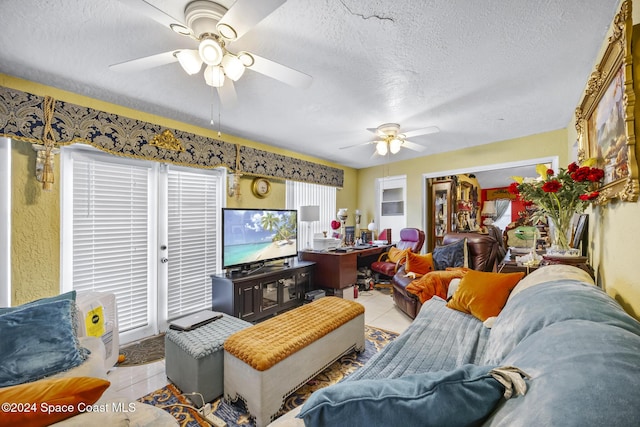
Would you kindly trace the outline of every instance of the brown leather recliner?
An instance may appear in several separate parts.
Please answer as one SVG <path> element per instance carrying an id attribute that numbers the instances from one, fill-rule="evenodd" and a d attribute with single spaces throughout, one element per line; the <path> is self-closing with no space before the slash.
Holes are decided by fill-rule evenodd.
<path id="1" fill-rule="evenodd" d="M 497 241 L 493 236 L 487 234 L 469 233 L 450 233 L 444 236 L 443 245 L 447 245 L 467 237 L 467 242 L 469 262 L 469 267 L 481 271 L 494 271 L 496 264 L 502 261 L 498 257 L 502 243 Z M 405 276 L 404 266 L 402 266 L 393 277 L 392 281 L 393 289 L 393 298 L 396 305 L 403 311 L 412 318 L 415 318 L 421 307 L 421 303 L 416 296 L 406 291 L 406 287 L 413 279 Z"/>

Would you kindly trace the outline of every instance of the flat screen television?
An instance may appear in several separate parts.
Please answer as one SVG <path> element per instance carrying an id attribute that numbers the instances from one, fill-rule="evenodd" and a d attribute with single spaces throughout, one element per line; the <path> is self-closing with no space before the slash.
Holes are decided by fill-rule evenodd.
<path id="1" fill-rule="evenodd" d="M 269 261 L 289 258 L 297 256 L 297 211 L 281 209 L 252 209 L 222 208 L 222 263 L 224 269 L 238 268 L 247 270 L 253 265 L 261 265 Z"/>

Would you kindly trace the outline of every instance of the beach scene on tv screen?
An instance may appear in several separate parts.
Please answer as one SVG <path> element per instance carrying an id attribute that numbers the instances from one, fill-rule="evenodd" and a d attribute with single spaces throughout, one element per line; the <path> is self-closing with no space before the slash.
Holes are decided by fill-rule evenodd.
<path id="1" fill-rule="evenodd" d="M 296 211 L 250 210 L 226 210 L 224 217 L 224 267 L 260 262 L 278 258 L 297 256 L 297 222 Z"/>

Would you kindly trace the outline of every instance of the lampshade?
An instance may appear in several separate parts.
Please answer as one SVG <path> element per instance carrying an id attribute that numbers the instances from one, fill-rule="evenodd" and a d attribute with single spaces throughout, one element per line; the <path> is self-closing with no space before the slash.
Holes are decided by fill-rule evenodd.
<path id="1" fill-rule="evenodd" d="M 219 66 L 215 66 L 209 65 L 205 68 L 204 75 L 205 81 L 207 85 L 215 87 L 219 87 L 223 86 L 225 78 L 224 70 Z"/>
<path id="2" fill-rule="evenodd" d="M 378 154 L 382 156 L 386 155 L 388 151 L 388 147 L 386 141 L 379 141 L 376 145 L 376 150 Z"/>
<path id="3" fill-rule="evenodd" d="M 218 42 L 214 39 L 210 37 L 205 37 L 200 43 L 198 49 L 199 54 L 201 58 L 206 64 L 211 65 L 218 65 L 222 61 L 223 53 L 222 48 Z"/>
<path id="4" fill-rule="evenodd" d="M 487 216 L 492 217 L 496 216 L 497 212 L 495 204 L 495 201 L 485 201 L 483 205 L 483 208 L 481 214 L 483 216 Z"/>
<path id="5" fill-rule="evenodd" d="M 395 154 L 399 152 L 402 144 L 402 141 L 398 139 L 395 138 L 391 140 L 389 144 L 389 149 L 392 154 Z"/>
<path id="6" fill-rule="evenodd" d="M 227 77 L 233 81 L 237 81 L 243 74 L 245 70 L 245 66 L 243 65 L 242 61 L 232 54 L 226 53 L 222 59 L 222 66 Z"/>
<path id="7" fill-rule="evenodd" d="M 179 51 L 175 53 L 175 55 L 185 72 L 190 75 L 196 74 L 200 71 L 203 62 L 197 50 L 184 49 Z"/>
<path id="8" fill-rule="evenodd" d="M 301 222 L 308 222 L 319 221 L 320 217 L 320 207 L 316 205 L 312 205 L 310 206 L 301 206 L 299 212 L 300 216 L 299 218 Z"/>
<path id="9" fill-rule="evenodd" d="M 368 230 L 372 232 L 375 231 L 375 222 L 372 220 L 368 225 Z"/>

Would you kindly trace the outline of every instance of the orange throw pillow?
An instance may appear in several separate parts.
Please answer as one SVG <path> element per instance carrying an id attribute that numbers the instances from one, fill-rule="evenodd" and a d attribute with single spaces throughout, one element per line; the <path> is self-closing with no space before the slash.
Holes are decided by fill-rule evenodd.
<path id="1" fill-rule="evenodd" d="M 484 272 L 473 270 L 469 270 L 462 278 L 458 288 L 451 299 L 447 304 L 447 307 L 470 314 L 484 322 L 489 317 L 497 316 L 504 306 L 511 291 L 524 276 L 524 272 L 510 273 L 498 273 Z"/>
<path id="2" fill-rule="evenodd" d="M 434 270 L 433 263 L 432 253 L 428 253 L 424 255 L 416 254 L 409 252 L 407 254 L 407 258 L 405 266 L 405 273 L 414 273 L 416 277 L 420 277 Z"/>
<path id="3" fill-rule="evenodd" d="M 87 406 L 95 403 L 109 386 L 110 382 L 101 378 L 87 377 L 66 377 L 68 378 L 46 379 L 0 389 L 0 401 L 7 405 L 15 404 L 17 411 L 2 411 L 3 424 L 9 425 L 34 427 L 39 426 L 46 426 L 73 416 L 77 414 Z M 22 406 L 22 410 L 18 410 Z"/>
<path id="4" fill-rule="evenodd" d="M 398 261 L 402 261 L 403 259 L 407 254 L 407 253 L 411 251 L 410 248 L 404 249 L 402 250 L 395 247 L 391 247 L 388 252 L 387 254 L 388 262 L 397 263 Z"/>
<path id="5" fill-rule="evenodd" d="M 466 273 L 466 269 L 453 269 L 448 271 L 433 271 L 426 274 L 420 278 L 412 281 L 406 287 L 407 291 L 417 296 L 422 304 L 434 296 L 438 296 L 446 300 L 448 287 L 451 280 L 455 278 L 462 278 Z"/>

